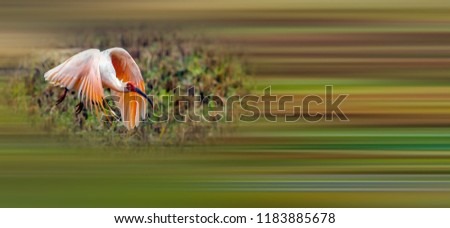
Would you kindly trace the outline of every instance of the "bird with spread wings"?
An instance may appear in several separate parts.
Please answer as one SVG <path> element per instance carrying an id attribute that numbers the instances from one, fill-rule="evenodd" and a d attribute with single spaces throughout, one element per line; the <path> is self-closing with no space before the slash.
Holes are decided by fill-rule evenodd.
<path id="1" fill-rule="evenodd" d="M 77 114 L 86 106 L 98 114 L 107 110 L 104 100 L 105 99 L 104 88 L 109 88 L 112 95 L 118 98 L 114 101 L 120 112 L 122 121 L 128 130 L 132 129 L 138 126 L 141 121 L 146 119 L 147 101 L 153 106 L 152 100 L 145 93 L 145 84 L 139 68 L 135 61 L 127 51 L 121 48 L 112 48 L 101 52 L 99 49 L 91 49 L 83 51 L 71 57 L 66 61 L 45 73 L 45 80 L 56 86 L 65 88 L 64 94 L 58 99 L 57 104 L 61 103 L 64 99 L 68 91 L 75 91 L 81 101 L 77 106 Z"/>

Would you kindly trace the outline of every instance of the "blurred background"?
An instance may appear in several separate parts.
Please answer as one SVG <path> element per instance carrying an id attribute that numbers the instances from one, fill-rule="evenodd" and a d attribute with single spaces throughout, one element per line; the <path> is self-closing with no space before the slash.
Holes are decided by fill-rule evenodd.
<path id="1" fill-rule="evenodd" d="M 261 121 L 250 123 L 239 123 L 235 134 L 206 144 L 177 147 L 123 148 L 86 144 L 76 138 L 50 136 L 32 125 L 20 108 L 0 103 L 0 207 L 450 207 L 450 2 L 442 0 L 422 1 L 353 0 L 259 1 L 224 1 L 198 0 L 194 1 L 94 0 L 62 1 L 0 0 L 0 88 L 4 88 L 11 77 L 21 71 L 20 66 L 32 53 L 65 49 L 63 41 L 80 34 L 83 29 L 141 28 L 159 30 L 171 29 L 207 37 L 244 53 L 256 85 L 252 93 L 261 94 L 264 87 L 272 86 L 272 94 L 295 95 L 297 100 L 309 94 L 324 96 L 325 85 L 333 85 L 335 94 L 350 94 L 341 107 L 351 121 L 338 121 L 309 123 L 302 120 L 292 123 Z"/>

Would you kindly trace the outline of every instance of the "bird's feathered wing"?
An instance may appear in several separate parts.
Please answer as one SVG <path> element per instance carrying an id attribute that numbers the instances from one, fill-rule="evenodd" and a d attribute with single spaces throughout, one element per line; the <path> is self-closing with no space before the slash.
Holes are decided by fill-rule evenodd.
<path id="1" fill-rule="evenodd" d="M 145 86 L 144 81 L 138 66 L 134 60 L 127 51 L 121 48 L 112 48 L 104 51 L 110 55 L 112 64 L 114 68 L 116 73 L 116 77 L 120 80 L 124 82 L 133 82 L 141 91 L 145 93 Z M 123 123 L 129 129 L 139 126 L 140 119 L 146 120 L 146 113 L 147 107 L 146 100 L 141 96 L 134 92 L 127 92 L 127 93 L 112 91 L 112 94 L 120 98 L 116 103 L 120 110 Z"/>
<path id="2" fill-rule="evenodd" d="M 45 73 L 45 80 L 57 86 L 64 87 L 68 89 L 77 91 L 79 99 L 84 102 L 86 106 L 96 111 L 100 108 L 104 109 L 103 103 L 104 95 L 99 67 L 99 63 L 102 55 L 98 49 L 90 49 L 81 52 L 73 56 L 61 64 Z"/>

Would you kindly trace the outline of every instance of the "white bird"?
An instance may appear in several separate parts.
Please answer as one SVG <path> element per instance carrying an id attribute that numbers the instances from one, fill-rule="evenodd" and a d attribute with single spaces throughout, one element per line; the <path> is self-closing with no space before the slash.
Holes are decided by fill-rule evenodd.
<path id="1" fill-rule="evenodd" d="M 98 114 L 99 109 L 103 111 L 107 110 L 104 104 L 104 88 L 109 88 L 112 95 L 121 98 L 114 101 L 120 110 L 122 122 L 129 130 L 138 126 L 141 119 L 146 120 L 147 99 L 153 107 L 152 102 L 145 93 L 145 85 L 139 68 L 136 63 L 127 51 L 121 48 L 112 48 L 101 52 L 97 49 L 91 49 L 83 51 L 73 56 L 61 64 L 45 73 L 45 80 L 57 86 L 64 87 L 66 92 L 58 99 L 57 104 L 61 103 L 65 98 L 67 91 L 76 91 L 81 102 L 77 106 L 77 114 L 84 108 L 83 102 Z M 144 99 L 137 95 L 141 95 Z"/>

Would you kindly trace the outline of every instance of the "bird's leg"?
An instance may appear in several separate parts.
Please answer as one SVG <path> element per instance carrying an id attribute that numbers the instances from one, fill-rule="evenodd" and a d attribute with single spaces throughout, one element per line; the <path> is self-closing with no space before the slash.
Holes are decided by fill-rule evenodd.
<path id="1" fill-rule="evenodd" d="M 84 104 L 81 102 L 77 104 L 76 107 L 76 114 L 75 112 L 76 115 L 80 114 L 84 107 Z"/>
<path id="2" fill-rule="evenodd" d="M 65 99 L 66 95 L 69 90 L 66 88 L 65 88 L 64 92 L 58 99 L 56 105 L 58 105 Z"/>

